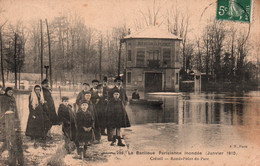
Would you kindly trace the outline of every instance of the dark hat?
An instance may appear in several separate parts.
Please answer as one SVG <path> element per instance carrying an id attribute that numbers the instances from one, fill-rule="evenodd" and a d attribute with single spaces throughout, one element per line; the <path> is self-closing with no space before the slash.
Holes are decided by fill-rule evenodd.
<path id="1" fill-rule="evenodd" d="M 48 79 L 44 79 L 41 83 L 43 85 L 44 84 L 48 84 L 49 83 Z"/>
<path id="2" fill-rule="evenodd" d="M 62 99 L 62 101 L 65 101 L 66 99 L 66 101 L 70 99 L 66 96 L 63 96 Z"/>
<path id="3" fill-rule="evenodd" d="M 91 86 L 86 82 L 85 82 L 81 85 L 86 85 Z"/>
<path id="4" fill-rule="evenodd" d="M 106 82 L 107 82 L 107 78 L 108 77 L 104 76 L 103 81 Z"/>
<path id="5" fill-rule="evenodd" d="M 8 91 L 13 90 L 13 88 L 11 87 L 7 87 L 5 90 L 6 95 Z"/>
<path id="6" fill-rule="evenodd" d="M 91 92 L 90 91 L 86 91 L 85 94 L 91 94 Z"/>
<path id="7" fill-rule="evenodd" d="M 122 81 L 121 77 L 119 76 L 115 78 L 117 79 L 113 80 L 115 81 L 113 82 Z"/>
<path id="8" fill-rule="evenodd" d="M 116 89 L 112 91 L 112 94 L 116 93 L 120 93 L 120 91 Z"/>
<path id="9" fill-rule="evenodd" d="M 98 84 L 97 89 L 101 89 L 103 85 L 102 84 Z"/>
<path id="10" fill-rule="evenodd" d="M 86 100 L 81 100 L 80 104 L 81 102 L 81 104 L 86 103 L 88 104 L 90 102 Z"/>
<path id="11" fill-rule="evenodd" d="M 96 82 L 99 83 L 99 81 L 95 79 L 91 81 L 93 82 L 92 83 Z"/>

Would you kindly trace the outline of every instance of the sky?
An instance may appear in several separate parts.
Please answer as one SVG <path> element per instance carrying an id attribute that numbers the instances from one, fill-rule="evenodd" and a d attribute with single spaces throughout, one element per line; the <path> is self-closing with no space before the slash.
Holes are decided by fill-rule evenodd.
<path id="1" fill-rule="evenodd" d="M 20 20 L 26 24 L 31 22 L 32 20 L 47 19 L 50 21 L 55 17 L 65 15 L 80 15 L 88 26 L 95 28 L 104 32 L 116 26 L 126 25 L 129 28 L 134 31 L 135 20 L 140 18 L 140 11 L 146 13 L 148 8 L 152 9 L 154 0 L 0 0 L 0 22 L 0 26 L 6 19 L 10 23 L 14 23 Z M 161 6 L 160 13 L 164 13 L 164 11 L 170 8 L 177 3 L 178 9 L 180 13 L 189 15 L 190 27 L 189 33 L 191 38 L 201 33 L 204 26 L 206 25 L 209 18 L 214 18 L 216 13 L 216 0 L 155 0 L 156 6 Z M 260 0 L 253 0 L 253 14 L 252 18 L 253 20 L 250 24 L 250 39 L 255 41 L 255 50 L 257 45 L 260 45 Z M 249 24 L 243 23 L 235 23 L 225 22 L 229 25 L 234 25 L 248 33 L 249 30 Z M 160 19 L 165 21 L 165 16 L 160 14 Z"/>

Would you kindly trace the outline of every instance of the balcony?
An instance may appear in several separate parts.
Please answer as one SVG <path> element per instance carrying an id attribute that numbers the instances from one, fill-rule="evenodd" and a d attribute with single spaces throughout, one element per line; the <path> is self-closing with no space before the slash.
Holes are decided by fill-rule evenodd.
<path id="1" fill-rule="evenodd" d="M 147 60 L 147 66 L 151 68 L 159 68 L 160 66 L 160 60 Z"/>

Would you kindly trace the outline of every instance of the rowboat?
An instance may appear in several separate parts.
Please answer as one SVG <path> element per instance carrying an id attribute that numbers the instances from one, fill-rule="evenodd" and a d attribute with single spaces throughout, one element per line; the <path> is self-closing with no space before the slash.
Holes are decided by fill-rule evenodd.
<path id="1" fill-rule="evenodd" d="M 162 105 L 163 103 L 162 101 L 158 100 L 149 100 L 143 99 L 135 100 L 137 99 L 132 99 L 128 102 L 133 105 L 138 105 L 149 106 L 158 107 Z"/>

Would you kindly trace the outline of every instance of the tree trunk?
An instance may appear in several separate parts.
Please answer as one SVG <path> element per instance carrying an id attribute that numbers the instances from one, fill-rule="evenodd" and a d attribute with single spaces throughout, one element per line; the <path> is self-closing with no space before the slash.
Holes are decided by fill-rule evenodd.
<path id="1" fill-rule="evenodd" d="M 1 31 L 2 32 L 0 29 L 0 40 L 1 46 L 0 44 L 1 49 L 0 47 L 1 51 L 1 70 L 2 80 L 3 88 L 5 88 L 5 83 L 4 74 L 3 59 L 3 43 L 2 45 L 3 42 L 2 35 Z"/>
<path id="2" fill-rule="evenodd" d="M 48 37 L 48 41 L 49 55 L 49 66 L 50 80 L 50 84 L 52 90 L 53 81 L 52 83 L 52 68 L 51 53 L 51 44 L 49 31 L 47 19 L 45 19 L 46 23 L 47 33 Z M 47 75 L 46 76 L 47 78 Z"/>
<path id="3" fill-rule="evenodd" d="M 15 32 L 15 41 L 14 45 L 15 43 L 14 48 L 14 67 L 15 81 L 15 89 L 17 89 L 17 57 L 16 53 L 17 43 L 17 35 Z"/>
<path id="4" fill-rule="evenodd" d="M 43 81 L 43 38 L 42 25 L 42 20 L 40 20 L 40 24 L 41 34 L 41 81 Z"/>

